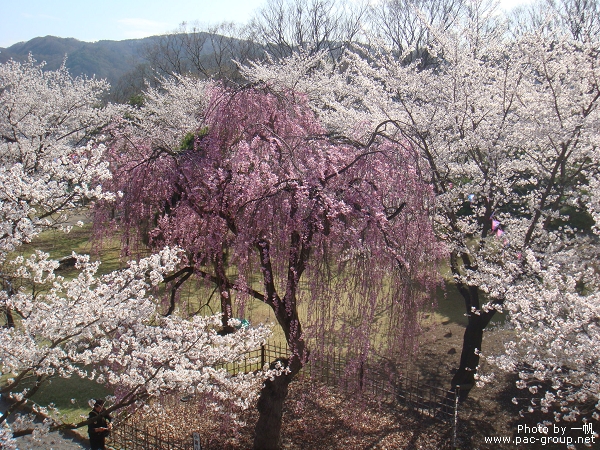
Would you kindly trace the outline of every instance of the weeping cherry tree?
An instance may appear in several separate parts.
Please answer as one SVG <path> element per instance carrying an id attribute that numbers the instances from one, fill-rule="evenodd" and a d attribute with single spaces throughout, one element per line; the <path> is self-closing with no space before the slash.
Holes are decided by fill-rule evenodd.
<path id="1" fill-rule="evenodd" d="M 442 253 L 434 238 L 431 219 L 433 192 L 426 181 L 429 175 L 410 144 L 382 138 L 381 128 L 367 133 L 368 123 L 346 136 L 328 134 L 301 94 L 288 90 L 273 90 L 261 83 L 233 90 L 182 78 L 165 82 L 162 91 L 148 91 L 146 107 L 132 121 L 115 124 L 111 146 L 112 189 L 123 194 L 98 211 L 98 221 L 106 220 L 114 210 L 113 220 L 123 230 L 130 245 L 143 239 L 151 248 L 174 244 L 184 249 L 184 268 L 171 280 L 175 289 L 192 275 L 218 288 L 225 317 L 252 300 L 269 305 L 290 349 L 286 372 L 265 382 L 258 402 L 259 418 L 255 430 L 255 449 L 279 448 L 283 406 L 289 384 L 308 361 L 327 352 L 333 335 L 358 362 L 375 350 L 385 352 L 390 359 L 398 358 L 415 348 L 420 313 L 431 304 L 430 292 L 436 283 L 436 262 Z M 172 293 L 166 299 L 163 312 L 167 315 L 176 307 L 178 297 Z M 383 341 L 374 339 L 374 335 L 387 336 Z M 306 313 L 299 313 L 301 304 L 306 305 Z M 383 311 L 386 320 L 376 318 Z"/>

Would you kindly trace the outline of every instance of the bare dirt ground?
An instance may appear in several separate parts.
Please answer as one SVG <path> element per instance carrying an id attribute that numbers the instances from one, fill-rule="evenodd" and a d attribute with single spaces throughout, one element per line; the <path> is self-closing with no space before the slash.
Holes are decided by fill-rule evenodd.
<path id="1" fill-rule="evenodd" d="M 526 390 L 517 389 L 516 385 L 517 377 L 495 370 L 495 380 L 481 387 L 475 387 L 465 402 L 459 405 L 458 438 L 457 446 L 462 450 L 510 449 L 521 448 L 536 450 L 559 449 L 565 450 L 569 447 L 564 443 L 540 442 L 540 436 L 522 431 L 526 427 L 534 428 L 545 421 L 553 422 L 553 415 L 540 413 L 539 401 L 531 413 L 527 411 L 534 396 Z M 421 351 L 413 364 L 433 384 L 449 387 L 454 371 L 458 367 L 465 325 L 459 321 L 446 320 L 439 324 L 434 325 L 421 336 Z M 511 332 L 492 325 L 484 334 L 482 349 L 484 354 L 501 354 L 504 349 L 504 344 L 511 336 Z M 580 437 L 584 436 L 581 431 L 571 429 L 583 426 L 581 422 L 567 423 L 561 422 L 556 425 L 565 428 L 564 438 L 571 437 L 574 443 Z M 600 448 L 600 440 L 595 438 L 596 444 L 589 446 L 578 444 L 568 448 L 574 449 Z M 516 445 L 515 438 L 523 439 L 537 437 L 537 442 Z M 483 372 L 493 370 L 482 357 L 480 364 Z M 510 443 L 488 442 L 495 437 L 512 439 Z M 552 438 L 558 437 L 551 432 L 545 437 Z M 598 422 L 594 422 L 594 430 L 598 433 Z M 518 404 L 513 403 L 514 398 L 518 399 Z"/>
<path id="2" fill-rule="evenodd" d="M 40 437 L 26 436 L 17 438 L 16 440 L 19 450 L 79 450 L 89 448 L 86 441 L 77 434 L 75 433 L 51 433 Z M 3 411 L 7 409 L 8 405 L 4 399 L 0 397 L 0 410 Z M 13 423 L 14 417 L 8 419 L 9 423 Z M 29 411 L 21 411 L 25 413 Z"/>
<path id="3" fill-rule="evenodd" d="M 459 405 L 458 428 L 458 444 L 461 449 L 483 449 L 503 448 L 499 444 L 487 445 L 484 437 L 499 436 L 512 436 L 514 431 L 512 423 L 518 416 L 519 408 L 512 402 L 512 398 L 520 395 L 514 385 L 514 381 L 501 374 L 497 374 L 496 381 L 481 387 L 474 387 L 465 402 Z M 414 364 L 419 371 L 431 384 L 450 387 L 452 377 L 459 363 L 465 325 L 447 320 L 426 330 L 421 338 L 420 352 Z M 484 333 L 483 352 L 490 354 L 502 352 L 504 333 L 499 331 L 488 331 Z M 485 371 L 488 367 L 482 359 L 481 364 Z"/>
<path id="4" fill-rule="evenodd" d="M 284 420 L 282 430 L 282 446 L 284 450 L 331 449 L 427 449 L 450 449 L 452 441 L 452 430 L 449 426 L 405 412 L 392 409 L 375 401 L 360 402 L 357 398 L 341 394 L 336 389 L 301 381 L 292 383 L 284 411 Z M 251 449 L 253 440 L 253 426 L 258 417 L 256 410 L 248 410 L 237 418 L 246 425 L 231 427 L 222 425 L 218 416 L 203 412 L 199 414 L 196 406 L 187 403 L 171 415 L 175 423 L 171 424 L 174 431 L 195 429 L 202 435 L 203 449 L 218 450 L 230 450 Z M 153 424 L 151 420 L 144 419 L 144 425 L 150 428 L 159 427 L 160 423 Z M 176 425 L 185 421 L 186 427 Z"/>

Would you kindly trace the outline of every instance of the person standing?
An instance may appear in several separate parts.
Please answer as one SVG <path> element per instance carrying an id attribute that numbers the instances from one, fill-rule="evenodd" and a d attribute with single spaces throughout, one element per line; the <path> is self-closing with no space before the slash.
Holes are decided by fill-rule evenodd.
<path id="1" fill-rule="evenodd" d="M 106 450 L 105 443 L 105 439 L 112 428 L 111 417 L 107 414 L 103 415 L 105 401 L 101 399 L 96 400 L 92 410 L 89 414 L 89 418 L 90 422 L 88 426 L 88 431 L 91 449 L 92 450 Z"/>

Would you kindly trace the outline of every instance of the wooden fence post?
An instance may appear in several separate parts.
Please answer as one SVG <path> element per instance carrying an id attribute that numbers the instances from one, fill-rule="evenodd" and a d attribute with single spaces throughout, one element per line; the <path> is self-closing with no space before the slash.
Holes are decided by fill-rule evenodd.
<path id="1" fill-rule="evenodd" d="M 460 390 L 460 385 L 455 386 L 455 396 L 454 409 L 453 432 L 453 449 L 457 449 L 457 436 L 458 414 L 458 409 Z"/>
<path id="2" fill-rule="evenodd" d="M 363 389 L 364 371 L 364 363 L 361 359 L 359 371 L 359 384 L 360 390 L 362 393 Z"/>
<path id="3" fill-rule="evenodd" d="M 202 450 L 201 442 L 199 433 L 195 432 L 193 434 L 193 450 Z"/>

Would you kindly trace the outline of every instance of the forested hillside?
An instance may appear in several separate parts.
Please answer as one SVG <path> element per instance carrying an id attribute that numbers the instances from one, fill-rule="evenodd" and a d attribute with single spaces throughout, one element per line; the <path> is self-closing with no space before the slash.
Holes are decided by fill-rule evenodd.
<path id="1" fill-rule="evenodd" d="M 67 56 L 66 65 L 73 76 L 84 75 L 89 77 L 94 76 L 107 79 L 111 84 L 115 83 L 136 64 L 140 61 L 143 47 L 155 41 L 154 37 L 119 41 L 111 41 L 85 42 L 72 38 L 63 38 L 51 36 L 37 37 L 29 41 L 17 43 L 5 49 L 0 48 L 0 62 L 4 63 L 11 59 L 22 62 L 31 54 L 37 61 L 45 61 L 47 69 L 54 70 L 59 68 Z"/>
<path id="2" fill-rule="evenodd" d="M 193 75 L 208 78 L 216 74 L 218 78 L 237 78 L 237 67 L 232 61 L 244 62 L 250 59 L 256 59 L 265 53 L 260 51 L 261 45 L 245 37 L 231 24 L 224 24 L 203 30 L 183 24 L 178 29 L 164 35 L 119 41 L 106 40 L 94 42 L 85 42 L 72 38 L 64 38 L 53 36 L 37 37 L 26 42 L 21 42 L 6 48 L 0 48 L 0 63 L 11 61 L 26 62 L 30 54 L 36 61 L 45 63 L 44 70 L 58 70 L 65 61 L 67 69 L 72 76 L 81 76 L 94 77 L 108 81 L 111 86 L 111 99 L 118 102 L 127 101 L 130 97 L 139 93 L 144 88 L 144 80 L 153 79 L 157 76 L 170 75 L 177 73 Z"/>

